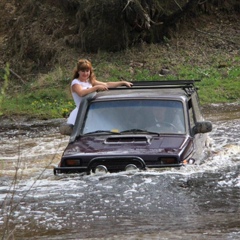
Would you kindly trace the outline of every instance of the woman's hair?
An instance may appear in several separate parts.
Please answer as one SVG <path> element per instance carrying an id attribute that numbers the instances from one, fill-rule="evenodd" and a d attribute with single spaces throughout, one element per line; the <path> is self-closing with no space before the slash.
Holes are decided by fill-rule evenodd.
<path id="1" fill-rule="evenodd" d="M 90 75 L 89 80 L 91 84 L 92 82 L 95 78 L 95 73 L 94 75 L 93 68 L 91 62 L 86 59 L 80 59 L 77 64 L 77 66 L 74 70 L 73 79 L 78 78 L 79 76 L 79 71 L 82 70 L 82 71 L 86 70 L 90 70 Z"/>

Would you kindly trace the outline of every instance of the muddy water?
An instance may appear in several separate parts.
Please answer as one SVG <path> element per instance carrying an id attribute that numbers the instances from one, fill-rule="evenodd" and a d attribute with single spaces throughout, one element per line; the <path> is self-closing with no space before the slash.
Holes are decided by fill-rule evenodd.
<path id="1" fill-rule="evenodd" d="M 62 119 L 46 122 L 23 123 L 10 129 L 0 131 L 0 203 L 1 207 L 0 222 L 0 236 L 4 239 L 55 239 L 197 239 L 240 239 L 240 140 L 239 136 L 240 124 L 240 109 L 238 104 L 226 106 L 213 106 L 205 111 L 205 118 L 213 122 L 214 131 L 209 135 L 210 144 L 209 151 L 209 158 L 200 166 L 185 167 L 179 170 L 135 172 L 100 175 L 81 176 L 77 175 L 67 176 L 54 176 L 52 171 L 53 165 L 58 163 L 61 154 L 68 141 L 68 137 L 61 136 L 56 130 Z"/>

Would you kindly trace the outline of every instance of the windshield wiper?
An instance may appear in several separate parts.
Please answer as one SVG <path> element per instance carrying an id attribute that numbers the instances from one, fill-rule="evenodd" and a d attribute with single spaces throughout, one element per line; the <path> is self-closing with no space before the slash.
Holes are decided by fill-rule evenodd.
<path id="1" fill-rule="evenodd" d="M 99 130 L 95 131 L 89 132 L 83 135 L 88 135 L 101 133 L 110 134 L 115 134 L 119 135 L 121 133 L 112 131 L 106 130 Z"/>
<path id="2" fill-rule="evenodd" d="M 157 132 L 153 132 L 141 129 L 128 129 L 130 130 L 125 130 L 120 132 L 120 134 L 125 133 L 129 133 L 127 132 L 132 133 L 141 133 L 154 134 L 161 135 Z"/>

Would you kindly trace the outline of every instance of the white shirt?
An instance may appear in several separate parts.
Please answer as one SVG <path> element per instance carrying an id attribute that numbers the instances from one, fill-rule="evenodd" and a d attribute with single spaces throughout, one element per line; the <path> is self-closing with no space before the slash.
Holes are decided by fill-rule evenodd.
<path id="1" fill-rule="evenodd" d="M 73 124 L 74 126 L 76 118 L 77 117 L 78 109 L 80 105 L 82 98 L 83 97 L 79 96 L 76 92 L 71 91 L 73 99 L 75 103 L 76 107 L 70 114 L 67 121 L 67 124 Z M 81 82 L 80 80 L 76 79 L 74 79 L 71 84 L 71 90 L 73 85 L 77 84 L 81 85 L 83 89 L 87 89 L 92 87 L 92 84 L 87 81 L 88 82 Z"/>

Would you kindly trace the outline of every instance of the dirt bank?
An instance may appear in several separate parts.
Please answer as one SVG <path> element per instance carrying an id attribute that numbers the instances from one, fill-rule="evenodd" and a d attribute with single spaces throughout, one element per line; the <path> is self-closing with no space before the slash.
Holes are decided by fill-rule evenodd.
<path id="1" fill-rule="evenodd" d="M 32 78 L 33 74 L 48 72 L 57 64 L 64 65 L 84 54 L 81 50 L 74 47 L 73 40 L 77 34 L 76 29 L 76 17 L 72 14 L 74 6 L 74 1 L 71 1 L 73 6 L 66 11 L 53 1 L 48 0 L 39 2 L 33 4 L 26 0 L 17 1 L 11 0 L 2 0 L 0 4 L 0 52 L 1 56 L 0 61 L 0 67 L 3 68 L 7 62 L 10 62 L 13 78 L 19 80 L 16 82 L 22 84 Z M 208 54 L 216 57 L 223 56 L 219 61 L 219 67 L 227 65 L 228 59 L 239 54 L 240 42 L 240 4 L 235 1 L 214 1 L 218 4 L 212 5 L 201 5 L 201 9 L 197 13 L 180 18 L 178 22 L 168 31 L 171 38 L 166 38 L 163 44 L 158 45 L 158 51 L 162 56 L 166 55 L 171 56 L 173 65 L 179 61 L 184 61 L 187 59 L 181 59 L 181 52 L 188 51 L 189 58 L 191 58 L 193 63 L 196 62 L 200 65 L 208 63 Z"/>

